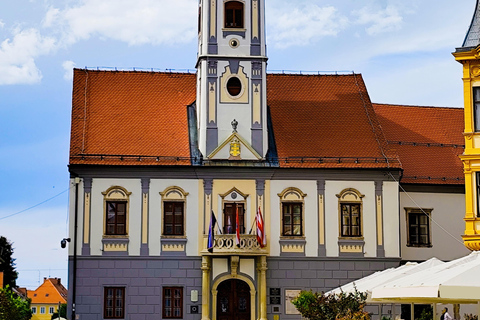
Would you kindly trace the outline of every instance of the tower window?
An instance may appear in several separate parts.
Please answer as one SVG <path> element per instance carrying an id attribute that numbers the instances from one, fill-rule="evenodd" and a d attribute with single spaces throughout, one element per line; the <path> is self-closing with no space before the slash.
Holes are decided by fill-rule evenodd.
<path id="1" fill-rule="evenodd" d="M 238 1 L 230 1 L 225 3 L 225 28 L 243 28 L 244 26 L 244 4 Z"/>
<path id="2" fill-rule="evenodd" d="M 236 77 L 231 77 L 227 82 L 227 90 L 229 94 L 233 97 L 234 97 L 238 96 L 241 92 L 242 88 L 242 85 L 240 79 Z"/>

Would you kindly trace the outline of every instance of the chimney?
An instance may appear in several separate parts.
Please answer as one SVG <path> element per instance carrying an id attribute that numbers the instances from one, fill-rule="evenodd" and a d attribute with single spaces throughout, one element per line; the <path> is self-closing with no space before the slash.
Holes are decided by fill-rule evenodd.
<path id="1" fill-rule="evenodd" d="M 4 286 L 4 273 L 2 272 L 0 272 L 0 288 L 3 288 Z"/>

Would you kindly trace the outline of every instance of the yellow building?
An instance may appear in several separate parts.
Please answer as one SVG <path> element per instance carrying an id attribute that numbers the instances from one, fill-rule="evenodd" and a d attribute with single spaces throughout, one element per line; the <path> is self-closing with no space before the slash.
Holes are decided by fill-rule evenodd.
<path id="1" fill-rule="evenodd" d="M 471 250 L 480 250 L 480 159 L 480 8 L 478 0 L 475 11 L 469 30 L 461 47 L 456 49 L 454 53 L 455 59 L 463 65 L 465 128 L 464 132 L 465 142 L 465 149 L 464 154 L 460 157 L 464 163 L 466 208 L 465 219 L 466 225 L 463 237 L 465 246 Z"/>
<path id="2" fill-rule="evenodd" d="M 67 300 L 67 290 L 61 283 L 61 278 L 44 278 L 44 282 L 35 291 L 28 290 L 27 295 L 31 300 L 32 320 L 50 320 L 53 313 L 57 312 L 59 304 L 64 304 Z"/>

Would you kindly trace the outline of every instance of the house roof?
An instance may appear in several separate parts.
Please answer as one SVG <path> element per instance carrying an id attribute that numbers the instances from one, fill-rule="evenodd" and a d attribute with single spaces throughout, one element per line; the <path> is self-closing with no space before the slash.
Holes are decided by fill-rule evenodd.
<path id="1" fill-rule="evenodd" d="M 68 291 L 61 283 L 61 278 L 44 278 L 44 282 L 35 290 L 27 290 L 27 295 L 31 300 L 31 304 L 51 304 L 66 303 Z"/>
<path id="2" fill-rule="evenodd" d="M 187 112 L 187 106 L 193 104 L 196 98 L 196 75 L 184 73 L 140 72 L 123 72 L 74 69 L 74 78 L 70 164 L 125 165 L 191 165 Z M 361 75 L 296 75 L 268 74 L 267 79 L 267 94 L 276 145 L 279 167 L 304 167 L 401 168 L 397 156 L 389 150 L 378 122 Z"/>
<path id="3" fill-rule="evenodd" d="M 190 164 L 189 160 L 177 160 L 177 158 L 189 159 L 190 155 L 186 106 L 194 102 L 196 97 L 196 74 L 181 73 L 93 71 L 74 69 L 72 124 L 70 155 L 70 164 L 96 164 L 139 165 L 138 159 L 142 160 L 141 164 L 156 164 L 156 157 L 161 155 L 163 164 Z M 89 159 L 84 159 L 87 154 Z"/>
<path id="4" fill-rule="evenodd" d="M 401 183 L 430 184 L 464 184 L 463 165 L 458 156 L 464 152 L 464 139 L 463 135 L 464 121 L 464 110 L 460 108 L 450 108 L 373 104 L 387 140 L 390 147 L 395 149 L 401 160 L 404 171 Z"/>
<path id="5" fill-rule="evenodd" d="M 364 83 L 361 74 L 335 75 L 295 75 L 271 74 L 267 77 L 267 98 L 270 109 L 280 167 L 349 167 L 358 168 L 401 167 L 395 154 L 389 151 L 377 119 Z"/>

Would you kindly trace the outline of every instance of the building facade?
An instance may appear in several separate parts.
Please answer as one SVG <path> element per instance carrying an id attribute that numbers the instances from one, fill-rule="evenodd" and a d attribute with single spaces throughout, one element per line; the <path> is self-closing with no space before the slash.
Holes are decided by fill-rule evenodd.
<path id="1" fill-rule="evenodd" d="M 48 320 L 52 319 L 52 315 L 58 311 L 59 305 L 67 303 L 67 298 L 68 292 L 61 282 L 61 279 L 57 278 L 44 278 L 44 282 L 35 290 L 27 290 L 27 298 L 31 299 L 32 320 Z"/>
<path id="2" fill-rule="evenodd" d="M 461 157 L 464 166 L 465 178 L 466 203 L 465 212 L 465 228 L 463 239 L 466 247 L 471 250 L 480 250 L 480 212 L 479 208 L 480 162 L 480 114 L 478 109 L 480 105 L 480 60 L 478 56 L 480 41 L 479 32 L 480 10 L 480 6 L 477 0 L 477 2 L 474 15 L 467 34 L 461 47 L 457 48 L 453 54 L 456 60 L 463 65 L 464 103 L 465 124 L 464 125 L 465 151 Z"/>
<path id="3" fill-rule="evenodd" d="M 371 102 L 361 74 L 303 75 L 266 73 L 265 18 L 265 0 L 200 0 L 199 5 L 199 50 L 196 74 L 180 73 L 106 71 L 83 69 L 74 69 L 72 124 L 69 169 L 71 178 L 70 227 L 72 242 L 70 248 L 69 313 L 80 319 L 262 319 L 299 319 L 300 315 L 289 301 L 302 290 L 325 291 L 385 268 L 396 266 L 402 261 L 403 242 L 399 209 L 403 202 L 399 187 L 405 167 L 392 141 L 399 138 L 386 138 L 381 118 Z M 264 221 L 265 244 L 257 240 L 259 220 Z M 424 234 L 419 230 L 410 238 L 422 243 Z M 424 260 L 429 252 L 412 256 Z"/>

